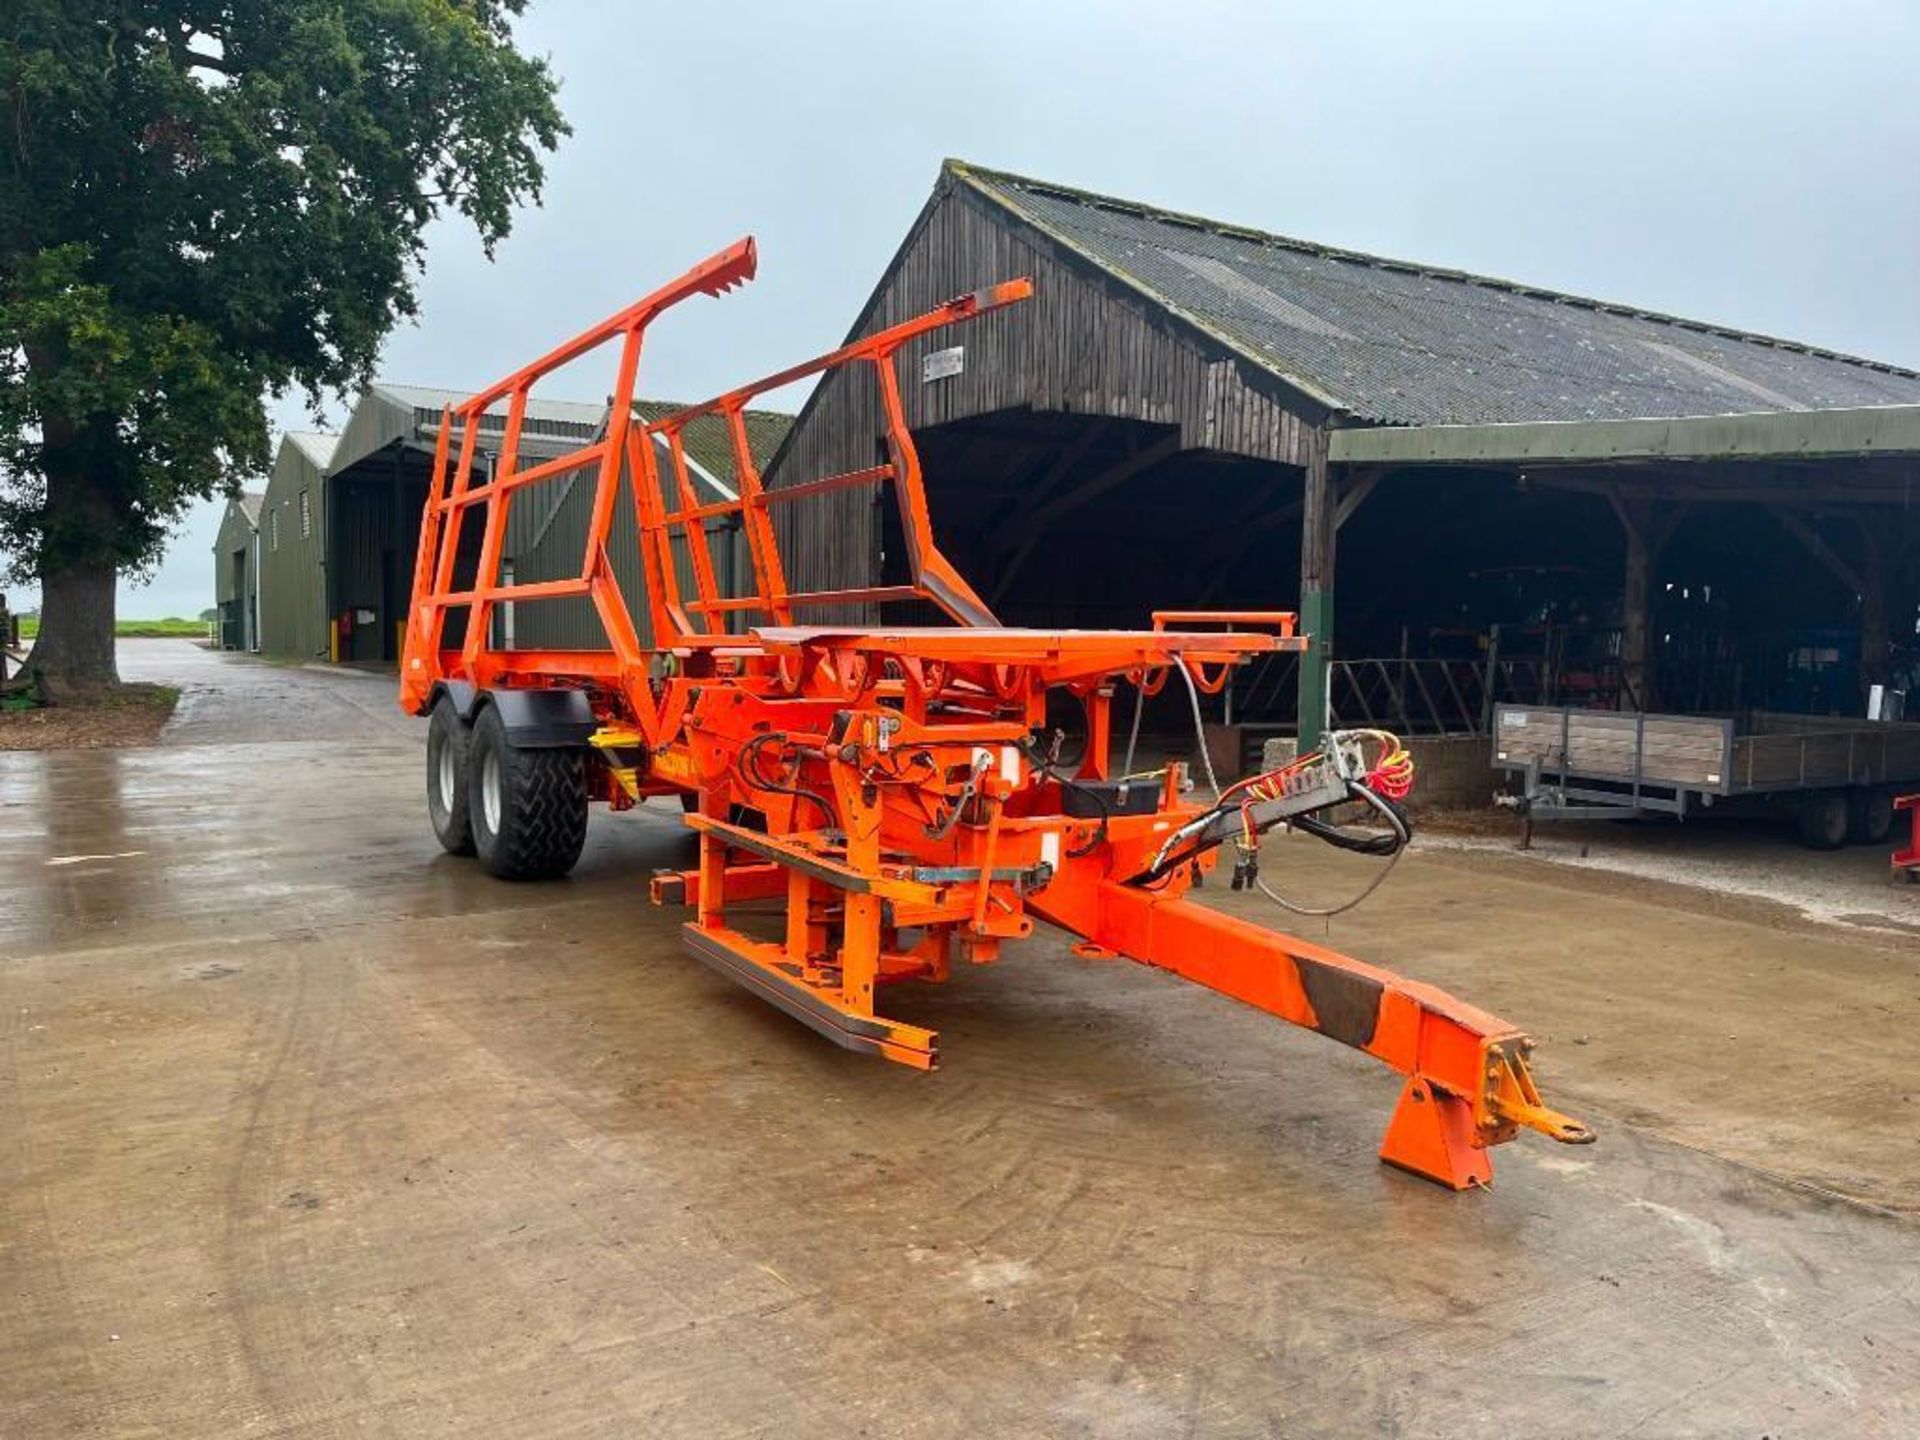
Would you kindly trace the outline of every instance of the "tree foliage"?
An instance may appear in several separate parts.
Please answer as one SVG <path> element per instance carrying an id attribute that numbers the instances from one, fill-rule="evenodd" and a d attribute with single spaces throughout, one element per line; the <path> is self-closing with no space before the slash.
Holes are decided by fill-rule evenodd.
<path id="1" fill-rule="evenodd" d="M 46 578 L 77 566 L 136 572 L 152 563 L 184 507 L 263 471 L 269 459 L 264 397 L 299 388 L 313 397 L 366 379 L 385 333 L 416 310 L 415 286 L 429 222 L 448 210 L 470 219 L 489 252 L 542 184 L 541 156 L 566 132 L 547 65 L 516 50 L 510 27 L 526 0 L 8 0 L 0 26 L 0 546 L 17 578 Z"/>

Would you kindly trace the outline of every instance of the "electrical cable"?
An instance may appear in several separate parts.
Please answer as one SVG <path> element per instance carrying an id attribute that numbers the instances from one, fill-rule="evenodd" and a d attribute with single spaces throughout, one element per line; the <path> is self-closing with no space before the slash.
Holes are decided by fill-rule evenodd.
<path id="1" fill-rule="evenodd" d="M 1300 905 L 1275 891 L 1255 872 L 1252 882 L 1269 900 L 1294 914 L 1316 918 L 1327 918 L 1344 913 L 1364 902 L 1384 881 L 1404 851 L 1406 842 L 1404 838 L 1387 856 L 1387 861 L 1358 893 L 1343 903 L 1328 907 L 1313 907 Z M 1364 786 L 1350 786 L 1357 796 L 1374 805 L 1395 824 L 1397 809 L 1386 808 L 1393 803 Z M 1402 830 L 1401 834 L 1410 840 L 1410 832 Z"/>
<path id="2" fill-rule="evenodd" d="M 1185 680 L 1203 770 L 1216 799 L 1216 810 L 1223 804 L 1223 796 L 1205 746 L 1203 722 L 1197 688 L 1181 654 L 1177 652 L 1172 657 L 1174 666 Z M 1198 845 L 1169 860 L 1167 852 L 1177 839 L 1189 829 L 1204 828 L 1204 815 L 1168 837 L 1147 871 L 1149 879 L 1160 879 L 1205 850 L 1206 845 Z"/>
<path id="3" fill-rule="evenodd" d="M 1204 727 L 1198 689 L 1182 654 L 1175 652 L 1173 656 L 1175 667 L 1185 681 L 1202 767 L 1217 804 L 1223 800 L 1221 788 L 1216 777 L 1205 741 Z"/>
<path id="4" fill-rule="evenodd" d="M 1134 686 L 1136 694 L 1135 704 L 1121 774 L 1122 793 L 1127 782 L 1133 775 L 1133 763 L 1143 715 L 1145 691 L 1137 681 Z"/>
<path id="5" fill-rule="evenodd" d="M 1304 907 L 1277 893 L 1259 877 L 1256 865 L 1251 872 L 1252 883 L 1272 902 L 1293 913 L 1318 919 L 1341 914 L 1364 902 L 1386 878 L 1411 839 L 1411 826 L 1397 801 L 1411 785 L 1412 761 L 1396 738 L 1383 731 L 1360 732 L 1381 740 L 1388 753 L 1368 774 L 1369 783 L 1386 772 L 1386 783 L 1399 789 L 1399 797 L 1380 793 L 1368 783 L 1347 782 L 1348 797 L 1368 803 L 1388 820 L 1388 834 L 1363 838 L 1310 816 L 1297 816 L 1291 824 L 1337 847 L 1359 853 L 1383 856 L 1388 860 L 1355 897 L 1332 907 Z M 1173 658 L 1186 684 L 1202 767 L 1219 808 L 1226 800 L 1217 780 L 1205 742 L 1204 725 L 1197 687 L 1181 655 Z M 1156 861 L 1155 870 L 1172 871 L 1179 862 Z M 1258 853 L 1242 839 L 1235 840 L 1244 856 Z"/>

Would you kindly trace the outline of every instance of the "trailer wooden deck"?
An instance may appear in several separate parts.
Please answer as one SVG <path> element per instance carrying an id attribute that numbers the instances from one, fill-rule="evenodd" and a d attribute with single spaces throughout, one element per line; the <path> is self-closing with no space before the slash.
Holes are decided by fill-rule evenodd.
<path id="1" fill-rule="evenodd" d="M 1754 711 L 1738 716 L 1597 711 L 1577 708 L 1503 705 L 1495 713 L 1493 767 L 1526 776 L 1526 791 L 1515 807 L 1537 819 L 1620 818 L 1643 813 L 1685 814 L 1727 802 L 1751 801 L 1803 817 L 1802 838 L 1813 844 L 1839 844 L 1848 838 L 1881 840 L 1890 826 L 1893 789 L 1920 783 L 1920 724 Z"/>

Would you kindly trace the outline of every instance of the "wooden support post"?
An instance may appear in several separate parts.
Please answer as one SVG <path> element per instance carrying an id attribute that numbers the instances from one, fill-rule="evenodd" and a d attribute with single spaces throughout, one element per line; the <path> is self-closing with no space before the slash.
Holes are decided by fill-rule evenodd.
<path id="1" fill-rule="evenodd" d="M 1628 707 L 1645 713 L 1656 704 L 1651 661 L 1651 600 L 1652 568 L 1659 541 L 1652 502 L 1624 496 L 1616 486 L 1608 488 L 1607 496 L 1626 536 L 1623 585 L 1621 657 L 1623 700 Z"/>
<path id="2" fill-rule="evenodd" d="M 1891 657 L 1885 582 L 1885 546 L 1873 519 L 1863 517 L 1858 522 L 1862 540 L 1863 563 L 1861 569 L 1860 610 L 1861 689 L 1863 706 L 1871 685 L 1887 683 L 1891 674 Z"/>
<path id="3" fill-rule="evenodd" d="M 1652 694 L 1650 676 L 1650 583 L 1651 560 L 1643 529 L 1622 517 L 1626 533 L 1626 551 L 1623 594 L 1622 652 L 1623 687 L 1633 709 L 1644 711 L 1652 706 Z"/>
<path id="4" fill-rule="evenodd" d="M 1336 504 L 1327 456 L 1327 435 L 1323 428 L 1311 433 L 1304 485 L 1301 531 L 1300 627 L 1310 641 L 1300 663 L 1297 724 L 1298 744 L 1302 751 L 1319 744 L 1326 725 L 1330 658 L 1332 653 L 1334 608 L 1334 566 L 1336 546 Z"/>

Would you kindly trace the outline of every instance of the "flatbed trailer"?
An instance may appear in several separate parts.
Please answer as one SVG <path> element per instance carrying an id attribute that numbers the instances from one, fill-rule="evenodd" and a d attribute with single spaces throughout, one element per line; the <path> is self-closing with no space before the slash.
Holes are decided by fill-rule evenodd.
<path id="1" fill-rule="evenodd" d="M 1895 794 L 1920 782 L 1920 724 L 1754 711 L 1737 716 L 1630 712 L 1507 704 L 1496 708 L 1492 765 L 1521 778 L 1524 789 L 1507 800 L 1529 822 L 1577 819 L 1622 819 L 1648 815 L 1738 814 L 1792 819 L 1802 842 L 1814 848 L 1836 848 L 1848 842 L 1882 844 L 1892 832 Z"/>
<path id="2" fill-rule="evenodd" d="M 1200 701 L 1252 657 L 1306 646 L 1291 612 L 1156 612 L 1151 630 L 1087 631 L 1007 628 L 939 550 L 901 397 L 896 358 L 913 340 L 1028 298 L 1030 282 L 1006 281 L 675 414 L 643 421 L 631 408 L 644 331 L 668 307 L 751 279 L 756 253 L 747 239 L 447 412 L 438 437 L 401 664 L 400 705 L 426 717 L 428 812 L 440 844 L 507 880 L 556 879 L 578 859 L 591 803 L 622 811 L 656 796 L 677 806 L 698 838 L 698 865 L 653 876 L 652 900 L 691 911 L 681 936 L 693 956 L 841 1046 L 926 1070 L 939 1061 L 937 1033 L 881 1007 L 889 986 L 946 980 L 954 963 L 989 964 L 1042 920 L 1077 938 L 1079 953 L 1157 966 L 1376 1058 L 1403 1078 L 1381 1158 L 1457 1190 L 1490 1181 L 1489 1149 L 1528 1128 L 1565 1144 L 1591 1141 L 1590 1129 L 1544 1106 L 1530 1073 L 1531 1040 L 1517 1027 L 1433 987 L 1193 902 L 1187 893 L 1234 846 L 1236 881 L 1257 881 L 1259 835 L 1284 822 L 1373 853 L 1404 846 L 1411 762 L 1390 735 L 1336 732 L 1315 752 L 1210 796 L 1196 796 L 1180 763 L 1145 776 L 1111 772 L 1114 694 L 1185 690 L 1198 728 Z M 744 410 L 757 395 L 834 370 L 875 386 L 883 433 L 873 467 L 765 488 L 746 438 Z M 887 587 L 808 591 L 791 584 L 775 514 L 851 487 L 897 506 L 911 581 Z M 592 517 L 579 575 L 513 585 L 501 578 L 509 506 L 524 488 L 585 468 L 591 470 Z M 618 352 L 606 434 L 576 451 L 523 466 L 516 451 L 529 392 L 541 378 L 605 345 Z M 585 598 L 600 620 L 605 649 L 518 649 L 491 620 L 496 607 Z M 726 426 L 737 462 L 726 497 L 702 499 L 685 455 L 685 430 L 697 420 Z M 738 519 L 752 571 L 723 592 L 704 545 L 708 521 Z M 646 591 L 629 603 L 610 562 L 611 523 L 630 504 Z M 944 612 L 946 626 L 801 622 L 810 610 L 862 616 L 895 601 Z M 746 901 L 785 903 L 775 936 L 737 927 L 729 908 Z M 1078 704 L 1083 756 L 1070 768 L 1048 702 Z M 1330 817 L 1358 801 L 1386 826 L 1362 838 Z M 482 426 L 501 437 L 493 464 L 475 462 Z"/>

